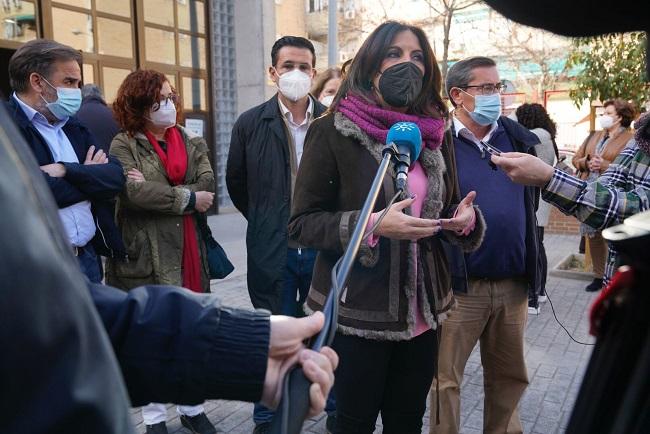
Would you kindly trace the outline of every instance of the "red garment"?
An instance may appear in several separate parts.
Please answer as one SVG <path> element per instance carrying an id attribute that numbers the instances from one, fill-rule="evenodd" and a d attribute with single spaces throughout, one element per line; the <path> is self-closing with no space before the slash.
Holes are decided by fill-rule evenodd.
<path id="1" fill-rule="evenodd" d="M 634 274 L 633 269 L 628 266 L 624 266 L 619 268 L 606 288 L 601 291 L 599 295 L 593 303 L 590 310 L 590 335 L 597 337 L 600 335 L 603 320 L 606 315 L 608 310 L 612 305 L 617 303 L 617 298 L 621 292 L 627 288 L 631 288 L 634 284 Z"/>
<path id="2" fill-rule="evenodd" d="M 163 150 L 156 139 L 149 131 L 145 131 L 146 136 L 159 157 L 166 172 L 168 178 L 172 185 L 180 185 L 184 183 L 188 163 L 186 147 L 181 134 L 175 126 L 166 130 L 164 139 L 167 145 L 167 153 Z M 196 235 L 195 223 L 193 214 L 188 214 L 183 216 L 183 230 L 182 277 L 182 286 L 196 292 L 203 292 L 201 281 L 199 250 Z"/>

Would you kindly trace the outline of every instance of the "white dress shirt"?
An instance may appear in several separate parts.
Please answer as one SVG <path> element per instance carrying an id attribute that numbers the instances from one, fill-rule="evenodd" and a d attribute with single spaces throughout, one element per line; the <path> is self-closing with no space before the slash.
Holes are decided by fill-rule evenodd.
<path id="1" fill-rule="evenodd" d="M 68 120 L 66 119 L 51 125 L 44 116 L 25 103 L 14 92 L 13 96 L 27 117 L 46 142 L 52 154 L 54 162 L 66 162 L 79 163 L 78 158 L 70 141 L 62 129 Z M 91 210 L 91 202 L 86 200 L 58 210 L 68 239 L 72 246 L 83 247 L 94 237 L 96 229 Z"/>
<path id="2" fill-rule="evenodd" d="M 480 144 L 480 140 L 459 120 L 457 116 L 452 116 L 455 132 L 457 137 L 462 137 L 469 140 L 475 144 L 479 150 L 479 151 L 483 152 L 483 148 Z M 484 142 L 488 142 L 498 126 L 497 121 L 491 124 L 489 132 L 486 135 L 482 140 Z"/>
<path id="3" fill-rule="evenodd" d="M 301 124 L 298 124 L 293 121 L 293 116 L 287 107 L 283 104 L 279 98 L 278 99 L 279 105 L 282 113 L 287 120 L 286 124 L 293 138 L 294 145 L 295 143 L 297 163 L 299 166 L 303 152 L 305 139 L 307 131 L 313 117 L 314 104 L 310 96 L 305 118 Z"/>

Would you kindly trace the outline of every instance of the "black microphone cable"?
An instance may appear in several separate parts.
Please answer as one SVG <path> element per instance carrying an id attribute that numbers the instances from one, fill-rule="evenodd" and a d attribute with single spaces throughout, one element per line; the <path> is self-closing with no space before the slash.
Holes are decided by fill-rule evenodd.
<path id="1" fill-rule="evenodd" d="M 565 326 L 561 323 L 556 314 L 550 295 L 547 290 L 546 294 L 549 303 L 551 307 L 552 312 L 556 322 L 559 324 L 569 337 L 571 340 L 578 344 L 586 346 L 593 346 L 596 344 L 594 343 L 589 343 L 580 341 L 574 338 L 572 335 Z"/>

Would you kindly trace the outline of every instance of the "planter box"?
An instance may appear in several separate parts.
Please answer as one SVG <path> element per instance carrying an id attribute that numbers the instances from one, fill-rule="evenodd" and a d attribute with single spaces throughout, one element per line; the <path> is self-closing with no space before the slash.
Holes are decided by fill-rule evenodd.
<path id="1" fill-rule="evenodd" d="M 580 254 L 572 253 L 562 260 L 556 266 L 549 270 L 549 275 L 557 277 L 569 278 L 588 281 L 593 280 L 593 271 L 584 269 L 584 255 Z"/>

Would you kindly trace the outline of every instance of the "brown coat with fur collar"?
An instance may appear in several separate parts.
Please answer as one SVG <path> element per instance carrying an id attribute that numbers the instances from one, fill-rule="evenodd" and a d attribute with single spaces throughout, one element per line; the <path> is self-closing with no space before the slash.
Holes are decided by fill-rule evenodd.
<path id="1" fill-rule="evenodd" d="M 321 310 L 331 285 L 330 277 L 331 269 L 346 248 L 377 169 L 384 145 L 373 140 L 343 115 L 330 113 L 313 122 L 308 132 L 294 193 L 292 215 L 289 225 L 289 236 L 302 245 L 319 250 L 306 307 L 307 311 Z M 417 290 L 426 322 L 435 330 L 454 303 L 448 267 L 439 236 L 418 240 L 418 254 L 416 259 L 409 242 L 381 238 L 376 247 L 370 248 L 364 243 L 350 277 L 346 296 L 339 309 L 339 332 L 368 338 L 386 340 L 406 340 L 411 338 L 415 324 L 415 314 L 410 303 Z M 455 169 L 455 159 L 452 146 L 446 142 L 439 150 L 423 149 L 419 160 L 428 178 L 428 189 L 420 217 L 433 219 L 452 216 L 460 199 Z M 480 245 L 486 227 L 481 214 L 477 209 L 477 226 L 468 237 L 460 237 L 445 231 L 444 235 L 450 242 L 461 245 L 466 251 L 474 250 Z M 394 172 L 385 179 L 374 211 L 382 211 L 395 193 L 393 182 Z"/>

